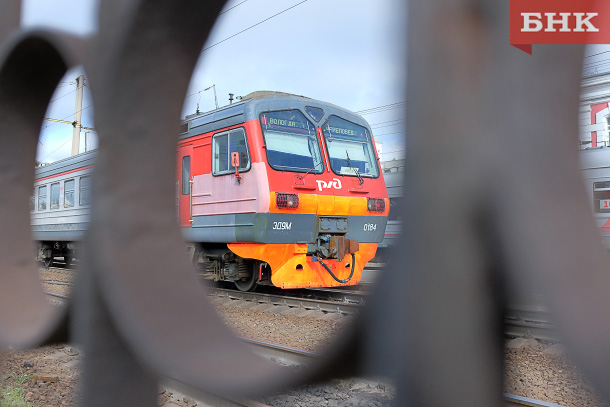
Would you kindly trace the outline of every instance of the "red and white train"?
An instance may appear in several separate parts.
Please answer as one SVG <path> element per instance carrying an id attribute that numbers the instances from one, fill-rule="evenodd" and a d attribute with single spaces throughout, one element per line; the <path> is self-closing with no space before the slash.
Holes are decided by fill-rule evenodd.
<path id="1" fill-rule="evenodd" d="M 276 92 L 254 92 L 238 102 L 210 112 L 186 117 L 178 140 L 176 173 L 177 217 L 194 264 L 210 279 L 232 281 L 240 290 L 253 290 L 258 284 L 290 288 L 354 285 L 360 281 L 363 268 L 375 255 L 379 243 L 383 240 L 389 208 L 389 202 L 379 161 L 369 125 L 361 116 L 334 105 L 299 96 Z M 77 255 L 75 243 L 81 240 L 88 224 L 91 174 L 95 152 L 72 157 L 37 169 L 34 193 L 31 204 L 34 239 L 39 242 L 39 259 L 49 265 L 56 257 L 64 257 L 68 262 Z"/>

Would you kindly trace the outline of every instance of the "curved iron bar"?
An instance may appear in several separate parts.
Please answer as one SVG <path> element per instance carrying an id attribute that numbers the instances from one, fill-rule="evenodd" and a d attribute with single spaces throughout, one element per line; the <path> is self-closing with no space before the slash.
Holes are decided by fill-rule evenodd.
<path id="1" fill-rule="evenodd" d="M 67 335 L 61 320 L 44 302 L 31 257 L 27 204 L 31 191 L 36 135 L 54 87 L 67 67 L 81 60 L 90 76 L 100 143 L 93 185 L 93 216 L 85 244 L 83 270 L 75 288 L 74 338 L 85 345 L 84 404 L 147 406 L 156 401 L 156 377 L 165 374 L 205 391 L 228 396 L 272 390 L 298 381 L 365 372 L 392 376 L 399 388 L 397 405 L 501 405 L 501 311 L 511 287 L 535 286 L 546 296 L 572 353 L 606 398 L 610 399 L 604 371 L 610 363 L 607 346 L 610 325 L 604 324 L 610 280 L 606 259 L 589 215 L 590 207 L 582 192 L 574 146 L 582 47 L 537 47 L 533 57 L 509 46 L 508 2 L 459 1 L 451 3 L 420 0 L 410 2 L 408 92 L 409 153 L 406 176 L 405 237 L 391 269 L 382 276 L 363 314 L 322 363 L 300 379 L 254 356 L 218 321 L 188 265 L 174 217 L 173 178 L 178 117 L 187 86 L 204 40 L 224 2 L 109 0 L 101 2 L 99 33 L 86 41 L 86 55 L 80 59 L 78 41 L 52 33 L 24 33 L 3 44 L 0 54 L 0 256 L 0 342 L 24 347 L 44 343 L 56 333 Z"/>
<path id="2" fill-rule="evenodd" d="M 184 245 L 175 218 L 174 184 L 176 133 L 180 111 L 191 75 L 203 44 L 224 2 L 193 3 L 188 1 L 134 1 L 115 15 L 117 3 L 102 3 L 100 33 L 90 44 L 90 53 L 84 64 L 90 76 L 100 146 L 96 159 L 92 196 L 93 200 L 90 227 L 84 244 L 86 256 L 83 267 L 89 270 L 76 294 L 79 298 L 78 321 L 89 329 L 82 330 L 81 341 L 86 344 L 85 353 L 91 355 L 85 366 L 85 398 L 107 406 L 112 396 L 93 379 L 101 367 L 114 363 L 117 371 L 130 372 L 113 377 L 115 387 L 133 392 L 134 380 L 124 380 L 133 375 L 140 377 L 136 387 L 149 397 L 154 396 L 154 374 L 164 374 L 201 390 L 221 395 L 251 394 L 295 384 L 300 376 L 261 358 L 236 339 L 218 318 L 206 299 L 205 288 L 199 284 L 184 254 Z M 103 325 L 107 336 L 102 342 L 92 333 Z M 120 358 L 111 353 L 107 343 L 115 343 L 114 350 L 121 349 Z M 97 314 L 104 323 L 91 322 L 90 314 Z"/>
<path id="3" fill-rule="evenodd" d="M 52 339 L 54 334 L 61 335 L 65 341 L 65 315 L 48 303 L 42 290 L 34 257 L 34 251 L 29 224 L 30 220 L 28 201 L 32 193 L 36 149 L 41 123 L 50 99 L 57 84 L 68 68 L 81 58 L 83 42 L 75 38 L 56 33 L 36 32 L 16 34 L 5 41 L 0 52 L 0 187 L 3 192 L 0 201 L 0 255 L 3 260 L 0 275 L 0 342 L 18 348 L 30 347 Z"/>

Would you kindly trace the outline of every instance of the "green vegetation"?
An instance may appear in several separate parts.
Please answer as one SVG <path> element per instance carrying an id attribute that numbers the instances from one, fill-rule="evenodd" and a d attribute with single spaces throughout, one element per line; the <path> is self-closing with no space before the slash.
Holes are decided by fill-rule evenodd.
<path id="1" fill-rule="evenodd" d="M 24 390 L 22 386 L 25 383 L 33 376 L 31 375 L 26 375 L 21 372 L 19 374 L 13 373 L 12 375 L 13 381 L 15 385 L 10 384 L 2 385 L 0 388 L 0 407 L 31 407 L 30 403 L 26 402 L 25 397 Z M 6 377 L 2 377 L 2 382 L 5 382 Z"/>

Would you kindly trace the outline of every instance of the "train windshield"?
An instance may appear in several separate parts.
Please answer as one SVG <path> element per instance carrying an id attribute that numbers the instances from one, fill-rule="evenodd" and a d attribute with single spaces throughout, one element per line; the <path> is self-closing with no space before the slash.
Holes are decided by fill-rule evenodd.
<path id="1" fill-rule="evenodd" d="M 303 172 L 321 173 L 324 169 L 320 147 L 315 126 L 298 110 L 267 112 L 262 114 L 260 119 L 263 132 L 269 165 L 276 170 Z"/>
<path id="2" fill-rule="evenodd" d="M 371 138 L 366 128 L 336 116 L 331 116 L 327 122 L 323 125 L 323 132 L 327 147 L 330 161 L 331 168 L 336 174 L 343 175 L 363 177 L 379 177 L 379 169 Z"/>

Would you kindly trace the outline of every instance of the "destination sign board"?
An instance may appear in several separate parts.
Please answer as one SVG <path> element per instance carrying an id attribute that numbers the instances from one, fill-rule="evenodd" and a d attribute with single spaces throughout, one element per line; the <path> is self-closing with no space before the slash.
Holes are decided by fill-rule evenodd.
<path id="1" fill-rule="evenodd" d="M 315 128 L 305 117 L 300 111 L 294 110 L 289 111 L 271 112 L 261 115 L 261 124 L 268 130 L 277 130 L 286 132 L 287 131 L 293 133 L 315 133 Z"/>

